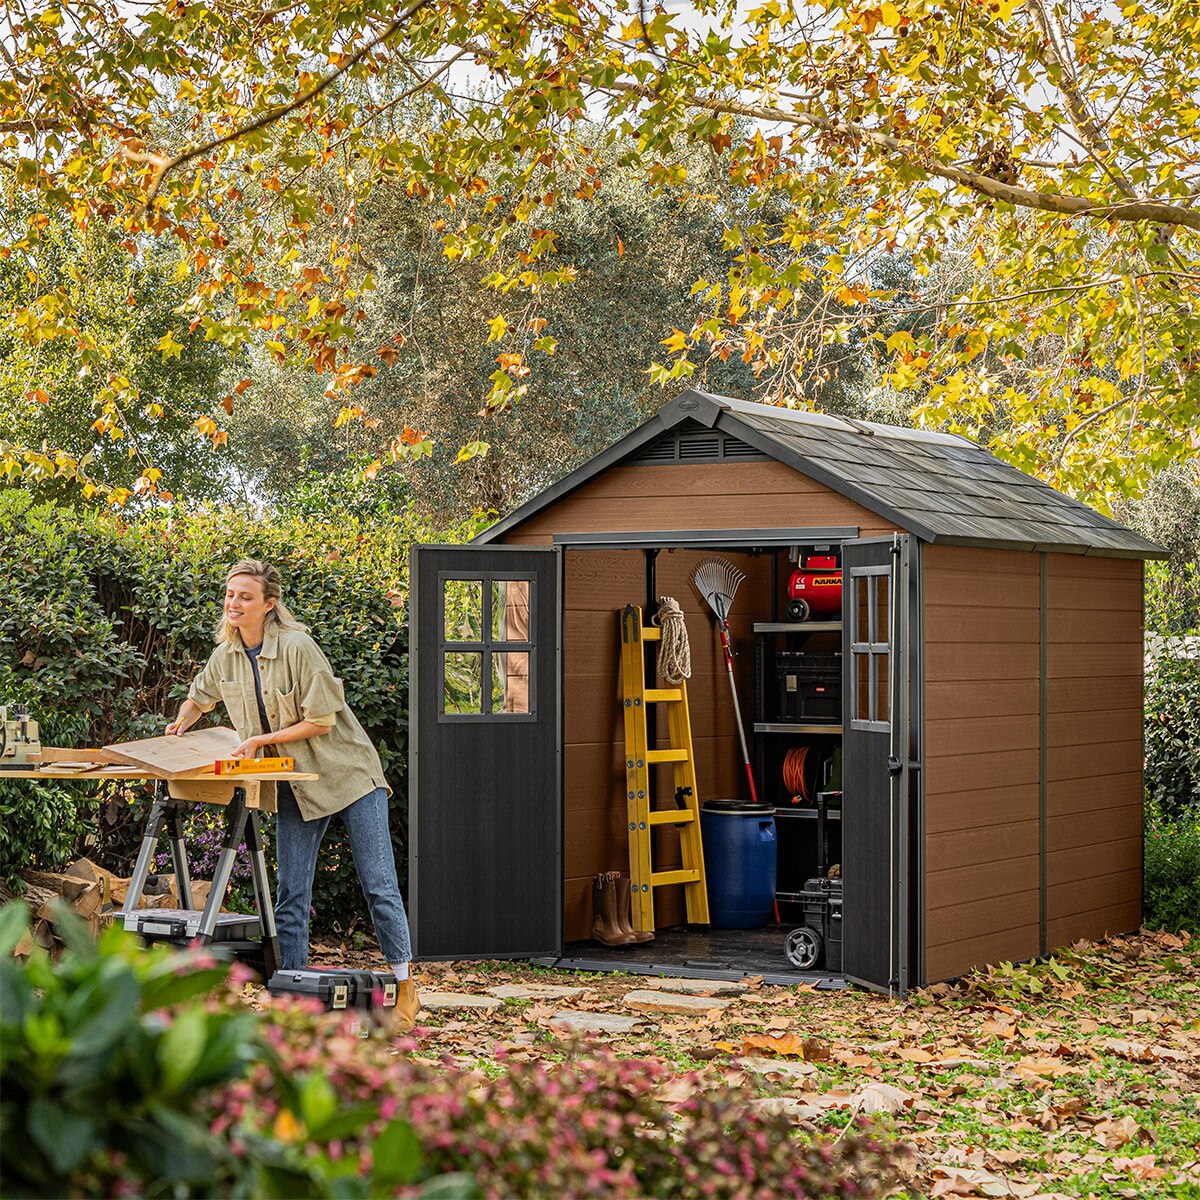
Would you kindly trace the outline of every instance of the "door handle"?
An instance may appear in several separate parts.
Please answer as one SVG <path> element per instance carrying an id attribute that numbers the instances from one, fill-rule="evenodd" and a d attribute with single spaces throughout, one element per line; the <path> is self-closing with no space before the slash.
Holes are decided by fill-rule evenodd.
<path id="1" fill-rule="evenodd" d="M 903 768 L 903 763 L 898 757 L 889 755 L 887 762 L 889 775 L 894 776 L 900 774 Z"/>

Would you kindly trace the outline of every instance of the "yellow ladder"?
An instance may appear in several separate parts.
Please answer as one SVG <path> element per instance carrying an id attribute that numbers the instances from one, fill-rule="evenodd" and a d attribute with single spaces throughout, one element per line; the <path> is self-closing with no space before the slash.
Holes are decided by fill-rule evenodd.
<path id="1" fill-rule="evenodd" d="M 662 640 L 660 628 L 643 624 L 641 607 L 629 604 L 618 614 L 621 628 L 627 810 L 633 926 L 639 931 L 655 930 L 653 888 L 674 884 L 684 884 L 688 923 L 708 924 L 709 916 L 686 682 L 670 688 L 646 688 L 644 643 Z M 680 827 L 682 868 L 655 872 L 652 861 L 652 828 L 666 823 Z M 651 768 L 657 763 L 672 763 L 676 809 L 651 810 Z M 648 727 L 648 704 L 666 704 L 671 748 L 651 748 Z"/>

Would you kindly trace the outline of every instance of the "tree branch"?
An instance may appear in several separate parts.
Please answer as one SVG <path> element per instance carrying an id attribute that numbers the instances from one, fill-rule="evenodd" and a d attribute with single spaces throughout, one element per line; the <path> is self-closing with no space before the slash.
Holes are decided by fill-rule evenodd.
<path id="1" fill-rule="evenodd" d="M 125 156 L 135 161 L 149 162 L 155 166 L 155 173 L 145 204 L 146 209 L 152 205 L 167 174 L 178 167 L 276 122 L 291 113 L 304 107 L 396 33 L 418 12 L 429 5 L 433 0 L 415 0 L 390 22 L 380 34 L 357 50 L 345 61 L 291 101 L 269 110 L 253 120 L 228 133 L 191 148 L 172 158 L 123 150 Z"/>

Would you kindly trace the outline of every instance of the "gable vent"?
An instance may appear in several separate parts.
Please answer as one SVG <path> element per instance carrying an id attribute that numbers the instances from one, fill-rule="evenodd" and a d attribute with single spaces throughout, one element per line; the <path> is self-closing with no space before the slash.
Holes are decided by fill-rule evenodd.
<path id="1" fill-rule="evenodd" d="M 661 435 L 628 461 L 632 465 L 647 465 L 669 463 L 713 463 L 731 461 L 766 461 L 769 456 L 737 438 L 715 429 L 710 429 L 695 423 L 689 423 L 668 431 Z"/>

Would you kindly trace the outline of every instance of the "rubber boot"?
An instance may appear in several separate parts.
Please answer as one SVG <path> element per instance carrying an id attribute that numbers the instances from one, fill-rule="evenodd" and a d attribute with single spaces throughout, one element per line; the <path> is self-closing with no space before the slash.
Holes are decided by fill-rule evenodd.
<path id="1" fill-rule="evenodd" d="M 399 1032 L 408 1032 L 412 1030 L 421 1007 L 420 1000 L 414 979 L 410 976 L 407 980 L 398 981 L 397 999 L 393 1012 L 393 1028 Z"/>
<path id="2" fill-rule="evenodd" d="M 600 873 L 595 877 L 593 891 L 593 939 L 608 947 L 621 947 L 633 945 L 635 941 L 633 934 L 625 932 L 618 923 L 615 885 L 609 873 Z"/>
<path id="3" fill-rule="evenodd" d="M 614 873 L 617 921 L 622 931 L 632 936 L 636 943 L 641 944 L 654 940 L 655 934 L 650 931 L 639 931 L 634 929 L 631 917 L 631 880 L 619 873 Z"/>

